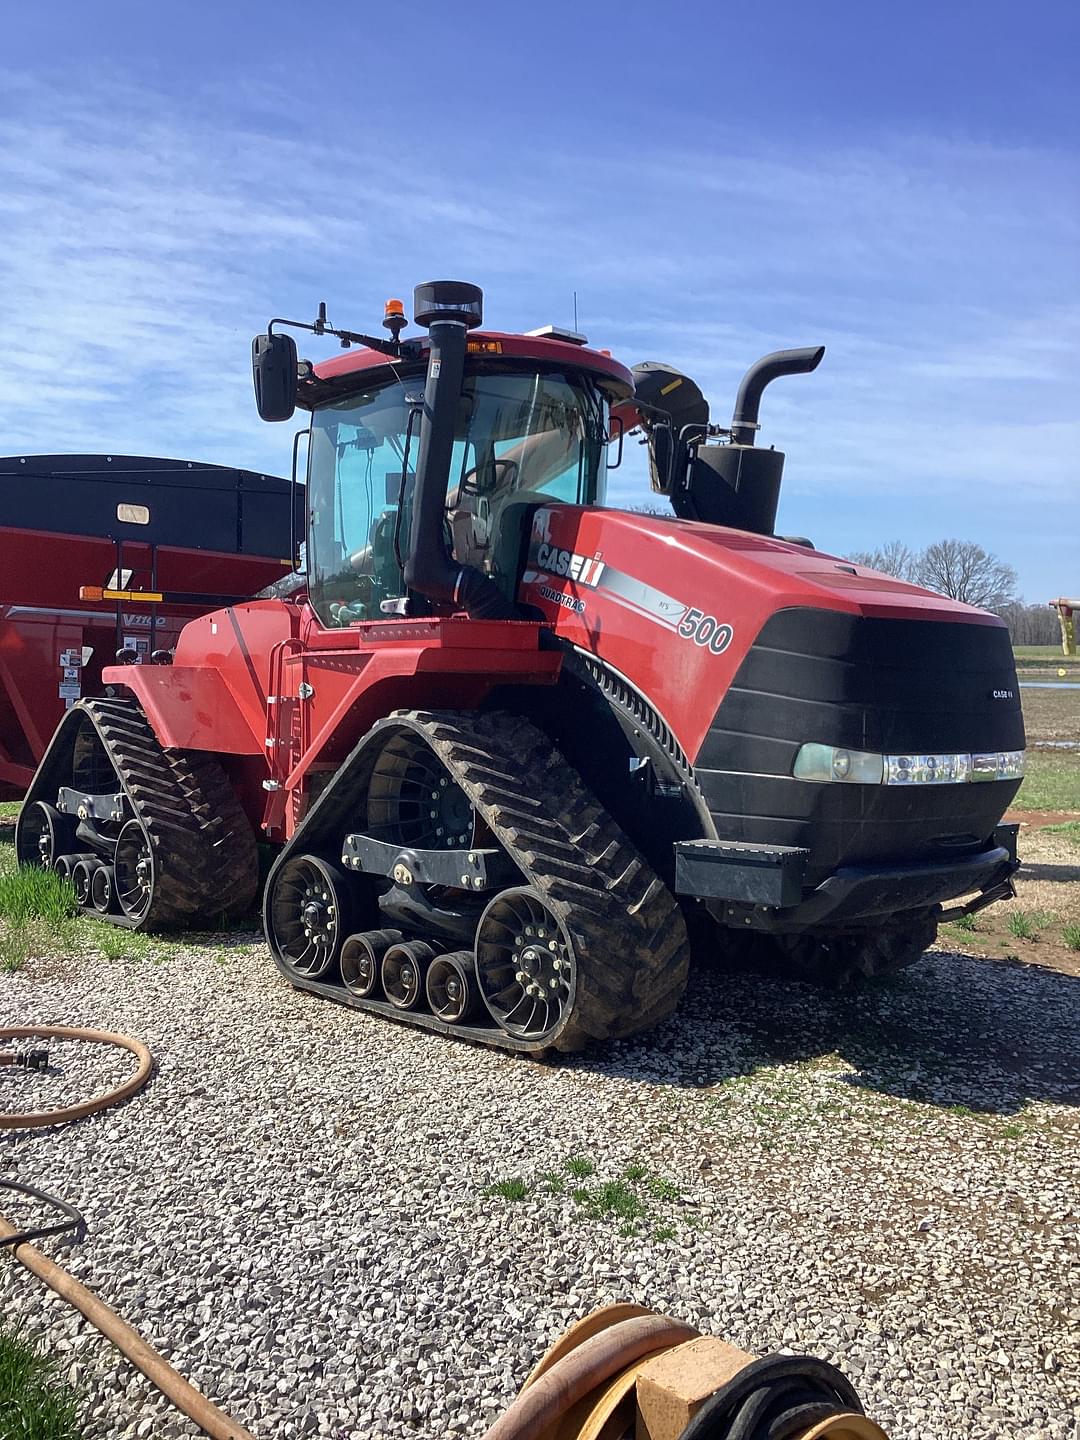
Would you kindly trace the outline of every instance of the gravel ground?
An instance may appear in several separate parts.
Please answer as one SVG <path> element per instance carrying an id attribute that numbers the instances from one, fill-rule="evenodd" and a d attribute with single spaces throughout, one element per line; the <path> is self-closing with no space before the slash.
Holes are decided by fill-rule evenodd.
<path id="1" fill-rule="evenodd" d="M 149 1043 L 159 1066 L 150 1086 L 126 1105 L 56 1131 L 0 1135 L 0 1170 L 60 1194 L 85 1211 L 90 1236 L 78 1250 L 47 1244 L 223 1408 L 261 1437 L 478 1435 L 511 1397 L 543 1347 L 574 1318 L 614 1298 L 649 1303 L 753 1352 L 800 1349 L 839 1363 L 894 1440 L 1075 1436 L 1073 1407 L 1080 1391 L 1076 1306 L 1080 1268 L 1069 1230 L 1076 1194 L 1078 979 L 1040 966 L 933 953 L 902 978 L 850 1000 L 748 974 L 700 973 L 677 1018 L 646 1040 L 556 1065 L 537 1065 L 428 1036 L 290 991 L 259 945 L 238 937 L 168 948 L 159 959 L 38 960 L 0 980 L 0 1012 L 7 1023 L 74 1023 L 127 1031 Z M 0 1259 L 3 1312 L 26 1317 L 60 1353 L 88 1397 L 87 1439 L 195 1433 L 73 1313 L 18 1266 Z M 86 1053 L 86 1093 L 115 1078 L 115 1068 Z M 76 1088 L 74 1053 L 53 1093 L 57 1104 Z M 488 1193 L 490 1185 L 519 1178 L 524 1199 Z M 22 1094 L 38 1105 L 46 1082 L 35 1078 Z"/>

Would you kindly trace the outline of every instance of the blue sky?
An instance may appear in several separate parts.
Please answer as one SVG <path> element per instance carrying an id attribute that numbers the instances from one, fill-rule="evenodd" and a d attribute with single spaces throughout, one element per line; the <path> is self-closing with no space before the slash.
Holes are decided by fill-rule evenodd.
<path id="1" fill-rule="evenodd" d="M 377 325 L 383 299 L 440 274 L 483 284 L 490 325 L 510 329 L 571 322 L 573 290 L 590 340 L 626 360 L 665 359 L 692 373 L 724 421 L 742 370 L 762 352 L 785 345 L 827 344 L 819 372 L 776 385 L 763 404 L 763 438 L 789 454 L 779 525 L 840 553 L 898 537 L 916 546 L 950 534 L 976 540 L 1015 565 L 1029 600 L 1080 589 L 1080 110 L 1076 82 L 1080 11 L 1066 3 L 805 4 L 506 3 L 315 6 L 186 3 L 178 7 L 53 2 L 5 10 L 0 54 L 0 452 L 95 450 L 183 455 L 287 473 L 291 427 L 260 425 L 250 396 L 249 339 L 275 313 L 307 318 L 324 298 L 334 321 L 360 329 Z M 648 501 L 637 451 L 612 494 L 620 504 Z"/>

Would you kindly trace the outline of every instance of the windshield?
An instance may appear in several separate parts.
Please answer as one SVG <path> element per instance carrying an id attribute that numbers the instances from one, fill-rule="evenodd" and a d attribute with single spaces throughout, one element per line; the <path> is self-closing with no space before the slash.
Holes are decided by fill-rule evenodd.
<path id="1" fill-rule="evenodd" d="M 598 388 L 585 374 L 487 372 L 465 377 L 447 494 L 446 539 L 456 560 L 514 583 L 520 546 L 502 523 L 505 506 L 511 499 L 589 504 L 604 502 L 606 475 L 607 404 Z M 310 469 L 309 589 L 313 605 L 325 625 L 343 625 L 382 616 L 381 602 L 404 595 L 401 565 L 407 547 L 415 463 L 419 448 L 419 413 L 415 413 L 406 458 L 406 431 L 410 410 L 407 398 L 422 395 L 423 378 L 404 382 L 392 381 L 316 411 L 312 418 Z"/>

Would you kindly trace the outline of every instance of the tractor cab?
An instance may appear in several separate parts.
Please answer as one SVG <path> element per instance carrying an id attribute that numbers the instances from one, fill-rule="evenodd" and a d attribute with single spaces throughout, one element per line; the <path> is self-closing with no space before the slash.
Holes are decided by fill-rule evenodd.
<path id="1" fill-rule="evenodd" d="M 486 354 L 467 364 L 455 420 L 444 508 L 443 540 L 455 563 L 494 578 L 508 600 L 512 598 L 520 562 L 520 522 L 524 507 L 556 501 L 584 505 L 602 504 L 605 496 L 608 425 L 608 397 L 587 370 L 541 366 L 523 357 L 498 364 Z M 320 620 L 330 627 L 379 618 L 405 597 L 404 564 L 415 496 L 417 445 L 409 425 L 417 407 L 418 382 L 381 365 L 363 380 L 363 386 L 313 409 L 308 476 L 310 507 L 308 542 L 309 595 Z"/>
<path id="2" fill-rule="evenodd" d="M 399 301 L 388 302 L 385 324 L 395 335 L 391 342 L 329 328 L 322 308 L 312 331 L 339 335 L 351 353 L 314 366 L 296 360 L 292 337 L 270 330 L 254 342 L 256 392 L 264 418 L 289 418 L 288 375 L 296 372 L 295 404 L 311 411 L 308 453 L 308 590 L 312 606 L 323 626 L 346 626 L 397 614 L 443 613 L 463 609 L 482 618 L 508 618 L 518 613 L 514 599 L 525 550 L 528 518 L 536 506 L 556 502 L 586 506 L 604 504 L 612 408 L 633 395 L 633 376 L 608 355 L 588 348 L 583 337 L 550 329 L 525 336 L 480 332 L 480 290 L 454 282 L 434 282 L 416 289 L 415 315 L 430 334 L 422 339 L 399 339 L 405 320 Z"/>

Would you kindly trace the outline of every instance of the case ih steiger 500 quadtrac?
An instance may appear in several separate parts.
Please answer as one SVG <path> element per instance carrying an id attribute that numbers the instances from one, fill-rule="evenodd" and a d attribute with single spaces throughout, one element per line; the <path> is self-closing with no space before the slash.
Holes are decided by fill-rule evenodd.
<path id="1" fill-rule="evenodd" d="M 404 340 L 401 302 L 387 304 L 387 340 L 332 329 L 321 315 L 307 330 L 338 335 L 349 352 L 313 367 L 275 321 L 252 346 L 257 401 L 265 420 L 309 411 L 307 587 L 295 595 L 229 606 L 185 626 L 169 665 L 107 669 L 111 697 L 77 703 L 65 717 L 35 778 L 16 833 L 23 861 L 65 867 L 81 855 L 99 908 L 138 928 L 214 923 L 251 905 L 257 889 L 256 836 L 280 845 L 264 894 L 265 933 L 276 962 L 293 985 L 369 1010 L 517 1051 L 565 1050 L 650 1028 L 676 1007 L 690 961 L 684 911 L 706 912 L 716 925 L 708 946 L 722 959 L 753 937 L 805 973 L 837 979 L 895 969 L 922 954 L 943 916 L 967 913 L 1011 892 L 1016 830 L 998 823 L 1021 782 L 1024 734 L 1008 633 L 997 618 L 773 535 L 783 455 L 754 447 L 760 394 L 774 377 L 815 369 L 822 350 L 785 351 L 757 363 L 744 378 L 730 428 L 715 427 L 692 380 L 655 363 L 630 371 L 574 334 L 482 332 L 480 290 L 454 281 L 418 286 L 413 315 L 427 335 Z M 604 509 L 606 471 L 635 426 L 647 435 L 653 481 L 677 519 Z"/>

